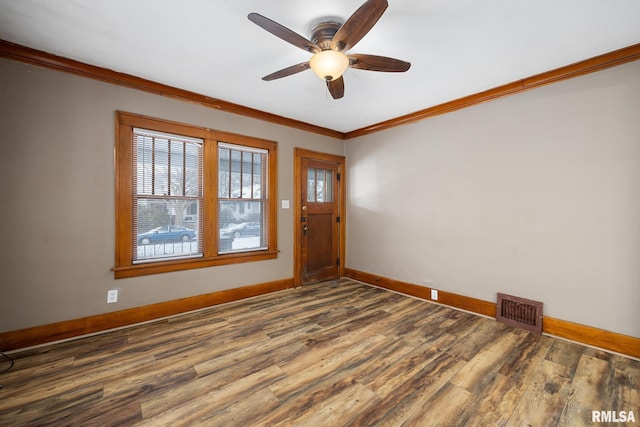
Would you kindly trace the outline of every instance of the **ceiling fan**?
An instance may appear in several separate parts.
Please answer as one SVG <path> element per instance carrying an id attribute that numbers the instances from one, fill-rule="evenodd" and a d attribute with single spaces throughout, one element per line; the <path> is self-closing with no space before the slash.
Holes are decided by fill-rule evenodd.
<path id="1" fill-rule="evenodd" d="M 367 34 L 380 18 L 388 6 L 387 0 L 368 0 L 343 23 L 337 18 L 325 18 L 316 21 L 310 32 L 310 40 L 272 20 L 257 13 L 249 13 L 248 19 L 272 34 L 297 47 L 314 54 L 309 61 L 290 66 L 265 76 L 261 80 L 269 81 L 281 78 L 307 70 L 311 68 L 318 77 L 325 80 L 329 91 L 335 100 L 344 97 L 344 81 L 342 76 L 347 68 L 384 72 L 405 72 L 410 68 L 411 64 L 402 60 L 381 56 L 362 54 L 345 54 Z"/>

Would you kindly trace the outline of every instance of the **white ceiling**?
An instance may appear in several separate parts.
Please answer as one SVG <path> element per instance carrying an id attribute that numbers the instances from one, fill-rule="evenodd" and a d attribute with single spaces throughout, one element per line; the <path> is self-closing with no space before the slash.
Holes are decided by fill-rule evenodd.
<path id="1" fill-rule="evenodd" d="M 389 56 L 412 62 L 412 68 L 406 73 L 383 73 L 349 69 L 345 74 L 345 98 L 333 100 L 320 80 L 310 70 L 271 82 L 262 81 L 261 76 L 308 59 L 310 54 L 279 39 L 249 21 L 246 14 L 256 11 L 309 38 L 309 23 L 323 16 L 349 17 L 365 0 L 0 0 L 0 38 L 37 49 L 271 113 L 343 132 L 354 130 L 640 42 L 640 0 L 389 0 L 389 7 L 378 23 L 350 52 Z"/>

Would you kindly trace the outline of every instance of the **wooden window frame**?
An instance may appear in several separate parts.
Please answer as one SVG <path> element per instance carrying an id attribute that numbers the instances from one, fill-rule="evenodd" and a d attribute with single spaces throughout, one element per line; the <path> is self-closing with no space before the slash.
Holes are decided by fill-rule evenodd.
<path id="1" fill-rule="evenodd" d="M 115 173 L 116 207 L 116 249 L 114 273 L 116 279 L 238 263 L 273 259 L 277 257 L 277 143 L 273 141 L 226 132 L 118 111 L 116 117 Z M 133 132 L 134 128 L 139 128 L 203 139 L 203 206 L 202 257 L 153 261 L 134 264 L 133 259 Z M 218 220 L 218 141 L 242 146 L 265 149 L 268 153 L 266 210 L 267 238 L 267 249 L 251 251 L 218 254 L 219 241 Z"/>

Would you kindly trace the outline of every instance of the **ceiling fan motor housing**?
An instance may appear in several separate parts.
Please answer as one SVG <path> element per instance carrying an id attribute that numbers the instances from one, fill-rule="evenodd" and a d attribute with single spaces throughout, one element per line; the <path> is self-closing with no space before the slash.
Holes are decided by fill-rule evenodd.
<path id="1" fill-rule="evenodd" d="M 330 45 L 331 41 L 338 30 L 343 24 L 336 18 L 324 18 L 311 25 L 313 25 L 310 31 L 310 40 L 314 42 L 322 50 L 329 50 L 331 49 Z"/>

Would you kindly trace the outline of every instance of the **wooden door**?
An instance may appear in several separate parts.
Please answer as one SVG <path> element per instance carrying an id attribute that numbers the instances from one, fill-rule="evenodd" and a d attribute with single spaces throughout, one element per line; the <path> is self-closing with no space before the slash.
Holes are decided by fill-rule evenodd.
<path id="1" fill-rule="evenodd" d="M 300 165 L 298 199 L 294 205 L 297 210 L 296 219 L 298 223 L 296 237 L 299 241 L 300 256 L 299 271 L 299 284 L 308 284 L 320 281 L 339 278 L 342 270 L 341 249 L 342 224 L 341 211 L 342 189 L 341 176 L 341 163 L 316 158 L 302 157 L 299 159 Z"/>

